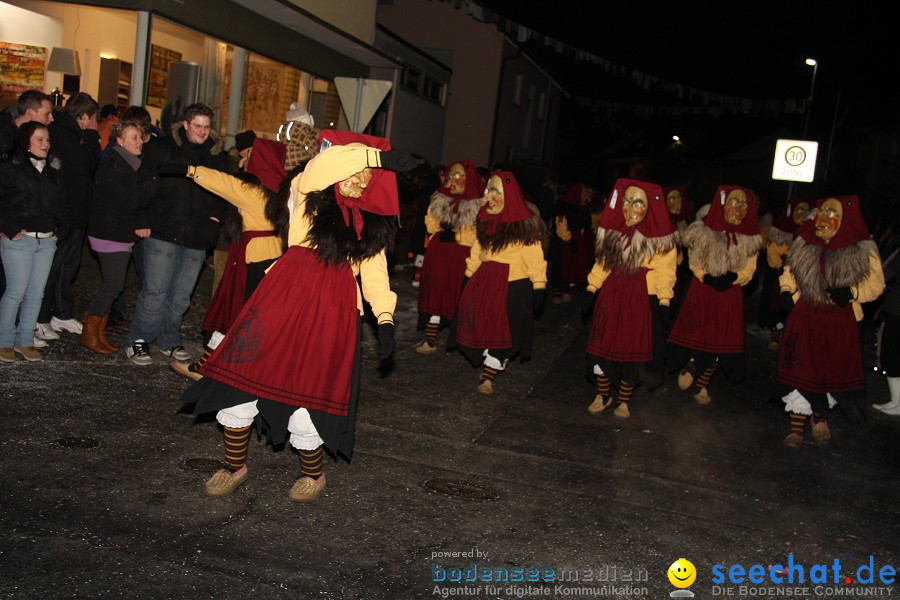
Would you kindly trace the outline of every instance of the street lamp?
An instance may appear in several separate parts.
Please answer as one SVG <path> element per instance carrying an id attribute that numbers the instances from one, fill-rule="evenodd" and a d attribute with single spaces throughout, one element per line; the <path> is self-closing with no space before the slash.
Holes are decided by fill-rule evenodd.
<path id="1" fill-rule="evenodd" d="M 802 138 L 806 140 L 810 118 L 812 105 L 814 97 L 814 91 L 817 71 L 818 63 L 814 58 L 807 58 L 805 62 L 807 66 L 813 66 L 813 72 L 809 95 L 807 101 L 805 122 L 803 132 Z"/>

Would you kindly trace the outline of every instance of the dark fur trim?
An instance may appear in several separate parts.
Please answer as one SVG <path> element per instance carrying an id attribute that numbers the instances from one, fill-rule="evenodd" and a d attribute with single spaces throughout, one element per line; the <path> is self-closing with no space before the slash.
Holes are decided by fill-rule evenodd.
<path id="1" fill-rule="evenodd" d="M 625 234 L 617 230 L 611 230 L 600 228 L 597 233 L 597 238 L 595 248 L 595 256 L 598 262 L 607 270 L 612 271 L 620 270 L 627 276 L 631 276 L 656 254 L 664 254 L 670 251 L 675 247 L 676 239 L 675 233 L 655 238 L 648 238 L 642 235 L 639 231 L 635 230 L 629 241 Z"/>
<path id="2" fill-rule="evenodd" d="M 269 195 L 264 213 L 268 221 L 273 224 L 273 228 L 276 234 L 281 240 L 283 253 L 287 251 L 290 220 L 290 212 L 288 207 L 291 191 L 291 185 L 295 177 L 302 173 L 308 161 L 303 161 L 288 172 L 282 181 L 277 193 Z"/>
<path id="3" fill-rule="evenodd" d="M 726 234 L 722 232 L 711 230 L 703 221 L 695 221 L 688 228 L 683 237 L 685 245 L 689 250 L 690 260 L 712 276 L 720 276 L 730 271 L 736 272 L 743 268 L 751 257 L 758 253 L 762 247 L 762 237 L 758 234 L 750 236 L 739 234 Z M 729 237 L 733 237 L 734 241 L 729 244 Z"/>
<path id="4" fill-rule="evenodd" d="M 510 245 L 519 243 L 525 245 L 540 243 L 544 248 L 549 240 L 549 232 L 545 223 L 536 215 L 524 220 L 507 223 L 498 223 L 496 229 L 493 234 L 488 234 L 486 229 L 490 221 L 478 220 L 476 227 L 478 241 L 482 248 L 493 253 L 499 252 Z"/>
<path id="5" fill-rule="evenodd" d="M 821 306 L 832 303 L 826 289 L 856 286 L 863 282 L 869 275 L 869 256 L 877 253 L 877 248 L 872 240 L 864 240 L 837 250 L 829 251 L 825 247 L 808 243 L 800 236 L 794 240 L 785 262 L 791 269 L 801 295 L 810 305 Z M 824 261 L 824 275 L 820 266 L 822 252 L 825 252 Z"/>
<path id="6" fill-rule="evenodd" d="M 179 120 L 171 125 L 171 135 L 174 141 L 177 146 L 183 146 L 186 141 L 186 132 L 184 132 L 183 122 Z M 222 152 L 224 145 L 224 141 L 215 130 L 210 130 L 209 139 L 212 143 L 209 147 L 210 154 L 217 155 Z"/>
<path id="7" fill-rule="evenodd" d="M 398 229 L 397 217 L 376 215 L 365 211 L 360 211 L 364 221 L 361 237 L 358 241 L 352 220 L 349 227 L 345 224 L 342 211 L 336 202 L 332 186 L 325 190 L 311 193 L 306 197 L 306 214 L 312 223 L 307 241 L 315 249 L 320 260 L 327 265 L 337 265 L 347 262 L 358 262 L 376 255 L 383 250 L 392 251 Z"/>
<path id="8" fill-rule="evenodd" d="M 481 199 L 460 200 L 457 213 L 453 212 L 451 206 L 453 198 L 437 191 L 432 194 L 430 201 L 431 214 L 442 223 L 449 223 L 455 231 L 465 227 L 474 225 L 480 207 Z"/>
<path id="9" fill-rule="evenodd" d="M 769 227 L 768 240 L 776 244 L 790 246 L 794 238 L 794 234 L 786 232 L 773 225 Z"/>

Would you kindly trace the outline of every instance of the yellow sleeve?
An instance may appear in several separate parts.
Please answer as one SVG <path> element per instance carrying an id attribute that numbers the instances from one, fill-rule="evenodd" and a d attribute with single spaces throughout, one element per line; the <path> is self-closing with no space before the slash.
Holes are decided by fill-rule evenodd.
<path id="1" fill-rule="evenodd" d="M 610 272 L 600 265 L 599 261 L 595 261 L 594 265 L 587 277 L 587 285 L 586 290 L 591 293 L 595 293 L 603 284 L 610 273 Z"/>
<path id="2" fill-rule="evenodd" d="M 465 277 L 471 277 L 481 264 L 481 254 L 482 250 L 480 245 L 476 238 L 470 249 L 470 254 L 466 261 L 466 266 Z"/>
<path id="3" fill-rule="evenodd" d="M 660 305 L 665 306 L 669 306 L 670 301 L 674 294 L 674 287 L 676 279 L 677 257 L 677 251 L 674 247 L 664 254 L 657 254 L 652 257 L 647 265 L 649 270 L 646 277 L 649 295 L 657 295 Z"/>
<path id="4" fill-rule="evenodd" d="M 308 164 L 306 168 L 296 179 L 291 188 L 305 195 L 316 191 L 320 191 L 337 182 L 344 180 L 368 167 L 373 168 L 381 168 L 381 150 L 355 143 L 341 146 L 332 146 L 314 157 Z"/>
<path id="5" fill-rule="evenodd" d="M 881 261 L 877 254 L 869 253 L 869 269 L 867 275 L 859 285 L 850 287 L 853 294 L 854 302 L 859 303 L 869 302 L 874 300 L 882 294 L 885 288 L 884 276 Z"/>
<path id="6" fill-rule="evenodd" d="M 795 302 L 799 297 L 799 292 L 795 277 L 794 277 L 790 266 L 786 265 L 785 266 L 782 273 L 779 278 L 779 286 L 780 292 L 790 292 L 792 295 Z"/>
<path id="7" fill-rule="evenodd" d="M 475 226 L 467 226 L 458 230 L 456 236 L 458 244 L 471 247 L 476 242 L 477 232 Z"/>
<path id="8" fill-rule="evenodd" d="M 774 269 L 780 269 L 784 264 L 784 260 L 789 250 L 789 246 L 785 244 L 777 244 L 771 241 L 766 244 L 767 264 Z"/>
<path id="9" fill-rule="evenodd" d="M 438 219 L 434 217 L 431 210 L 431 206 L 429 205 L 424 221 L 426 226 L 427 233 L 431 235 L 436 233 L 441 230 L 440 223 Z"/>
<path id="10" fill-rule="evenodd" d="M 522 254 L 523 267 L 535 290 L 540 290 L 545 289 L 547 280 L 546 271 L 547 267 L 547 263 L 544 257 L 543 249 L 540 243 L 535 243 L 523 247 Z"/>
<path id="11" fill-rule="evenodd" d="M 735 283 L 738 285 L 743 286 L 747 285 L 751 280 L 756 268 L 757 258 L 758 254 L 754 254 L 748 259 L 743 268 L 740 269 L 737 273 L 737 278 Z"/>
<path id="12" fill-rule="evenodd" d="M 566 242 L 570 241 L 572 237 L 570 230 L 569 230 L 566 217 L 562 215 L 556 217 L 555 221 L 556 223 L 556 233 L 559 238 Z"/>
<path id="13" fill-rule="evenodd" d="M 224 172 L 201 166 L 190 166 L 187 176 L 194 180 L 194 182 L 209 191 L 219 196 L 231 204 L 242 210 L 253 210 L 258 209 L 260 202 L 264 199 L 264 195 L 247 187 L 243 181 Z"/>
<path id="14" fill-rule="evenodd" d="M 379 254 L 359 262 L 359 270 L 363 297 L 370 304 L 379 324 L 386 323 L 393 323 L 393 314 L 396 308 L 397 296 L 390 288 L 390 283 L 387 266 L 386 251 L 382 250 Z"/>

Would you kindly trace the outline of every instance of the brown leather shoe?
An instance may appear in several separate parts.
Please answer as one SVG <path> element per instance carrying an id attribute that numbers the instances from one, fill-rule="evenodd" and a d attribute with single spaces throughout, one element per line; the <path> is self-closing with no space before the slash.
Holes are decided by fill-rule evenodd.
<path id="1" fill-rule="evenodd" d="M 590 414 L 598 414 L 602 412 L 606 409 L 611 405 L 613 401 L 612 397 L 607 398 L 597 393 L 593 402 L 589 405 L 587 409 Z"/>
<path id="2" fill-rule="evenodd" d="M 102 345 L 103 345 L 113 353 L 118 352 L 121 348 L 110 342 L 106 335 L 106 331 L 109 320 L 109 314 L 107 314 L 102 317 L 98 331 L 98 337 Z"/>
<path id="3" fill-rule="evenodd" d="M 616 417 L 623 418 L 630 418 L 630 413 L 628 403 L 624 402 L 620 402 L 618 406 L 614 409 L 613 413 Z"/>
<path id="4" fill-rule="evenodd" d="M 171 369 L 176 373 L 193 380 L 196 381 L 203 379 L 203 375 L 198 372 L 197 362 L 189 363 L 173 360 L 169 364 Z"/>
<path id="5" fill-rule="evenodd" d="M 430 341 L 426 340 L 419 345 L 415 347 L 415 351 L 420 354 L 432 354 L 436 352 L 436 346 L 431 343 Z"/>
<path id="6" fill-rule="evenodd" d="M 85 314 L 83 319 L 82 328 L 82 332 L 80 336 L 80 341 L 81 345 L 96 353 L 103 354 L 111 354 L 114 352 L 101 342 L 99 334 L 99 330 L 103 317 L 87 314 Z"/>
<path id="7" fill-rule="evenodd" d="M 14 351 L 22 356 L 26 360 L 30 362 L 36 362 L 42 360 L 42 355 L 33 346 L 29 347 L 20 347 L 16 346 L 18 347 L 14 347 Z"/>
<path id="8" fill-rule="evenodd" d="M 14 349 L 10 347 L 11 348 L 0 348 L 0 361 L 5 362 L 12 363 L 16 361 Z"/>
<path id="9" fill-rule="evenodd" d="M 483 395 L 493 395 L 494 393 L 493 385 L 491 379 L 484 379 L 477 389 L 478 392 Z"/>
<path id="10" fill-rule="evenodd" d="M 798 448 L 802 447 L 803 443 L 803 437 L 800 433 L 792 432 L 782 440 L 782 446 L 789 448 Z"/>

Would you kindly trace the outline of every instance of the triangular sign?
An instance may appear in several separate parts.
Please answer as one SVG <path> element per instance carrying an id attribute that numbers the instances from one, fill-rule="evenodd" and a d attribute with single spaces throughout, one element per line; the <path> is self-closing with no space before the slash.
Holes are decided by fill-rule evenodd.
<path id="1" fill-rule="evenodd" d="M 363 131 L 392 87 L 392 83 L 387 81 L 357 78 L 336 77 L 334 81 L 345 113 L 349 121 L 351 130 L 358 133 Z"/>

